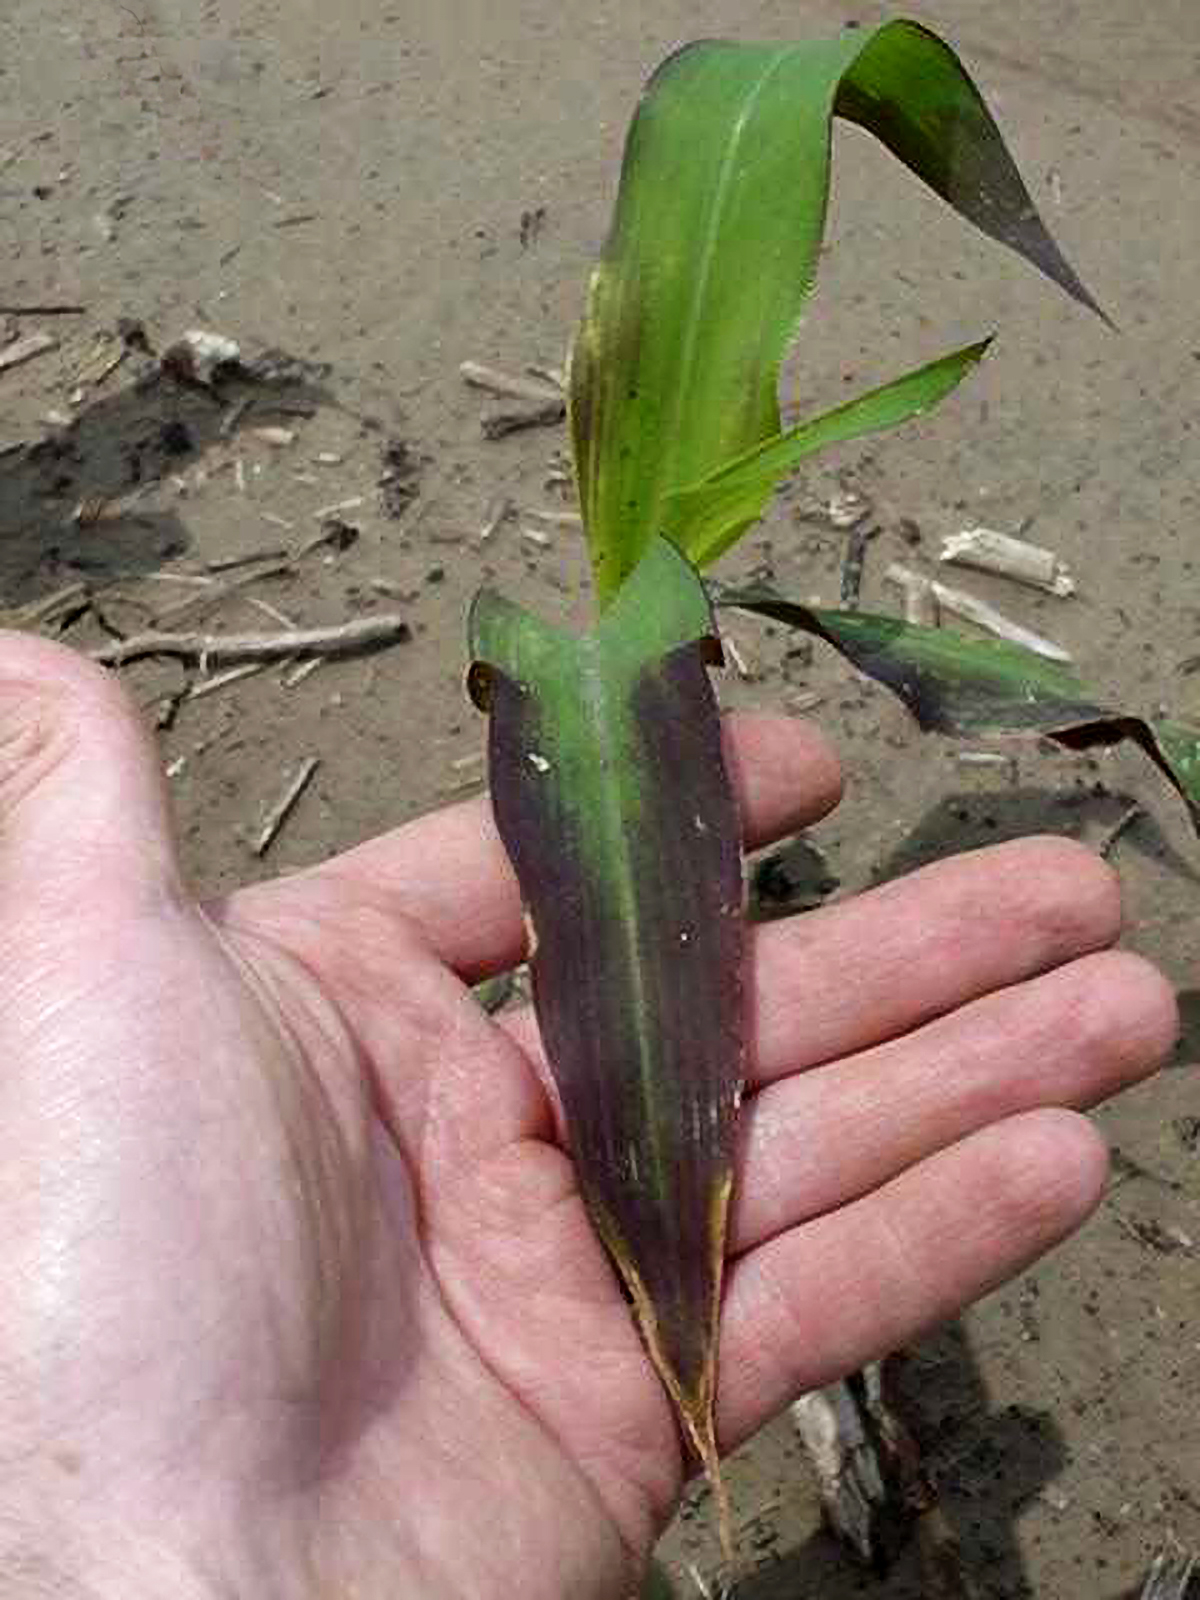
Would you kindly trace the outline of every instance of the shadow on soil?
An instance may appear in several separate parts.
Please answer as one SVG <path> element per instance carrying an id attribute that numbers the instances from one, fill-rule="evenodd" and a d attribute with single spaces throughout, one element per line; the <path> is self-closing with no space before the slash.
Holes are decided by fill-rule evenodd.
<path id="1" fill-rule="evenodd" d="M 67 424 L 0 461 L 0 606 L 17 607 L 76 579 L 97 584 L 144 575 L 186 551 L 190 540 L 179 514 L 150 499 L 169 479 L 193 468 L 218 447 L 231 445 L 242 429 L 309 415 L 331 398 L 326 390 L 301 372 L 302 364 L 273 351 L 259 362 L 275 361 L 263 379 L 236 372 L 212 387 L 177 379 L 154 363 L 120 390 L 78 409 Z"/>
<path id="2" fill-rule="evenodd" d="M 964 1329 L 954 1322 L 894 1360 L 893 1399 L 921 1449 L 923 1459 L 935 1467 L 941 1507 L 960 1547 L 961 1564 L 980 1600 L 1021 1600 L 1032 1595 L 1015 1534 L 1017 1522 L 1026 1505 L 1049 1487 L 1067 1462 L 1062 1436 L 1051 1416 L 1014 1406 L 993 1410 Z M 835 1541 L 822 1531 L 776 1561 L 745 1577 L 727 1592 L 728 1600 L 782 1600 L 799 1595 L 820 1595 L 826 1600 L 923 1600 L 934 1593 L 911 1540 L 886 1573 L 870 1573 L 855 1565 Z M 1021 1301 L 1029 1326 L 1024 1336 L 1036 1338 L 1033 1302 Z"/>

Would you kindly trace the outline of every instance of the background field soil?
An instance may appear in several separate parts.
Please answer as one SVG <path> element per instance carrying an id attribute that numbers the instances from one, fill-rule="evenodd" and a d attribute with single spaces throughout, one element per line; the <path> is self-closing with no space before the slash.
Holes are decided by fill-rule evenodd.
<path id="1" fill-rule="evenodd" d="M 881 5 L 661 0 L 651 6 L 396 0 L 130 0 L 9 0 L 0 21 L 0 301 L 78 303 L 83 315 L 21 318 L 13 332 L 51 331 L 58 348 L 0 375 L 0 446 L 44 438 L 41 449 L 0 456 L 0 604 L 13 609 L 84 579 L 99 602 L 64 631 L 83 646 L 193 599 L 177 619 L 245 630 L 276 626 L 264 606 L 304 626 L 399 608 L 412 638 L 372 657 L 326 664 L 290 687 L 278 667 L 160 713 L 186 680 L 178 665 L 148 662 L 125 673 L 160 732 L 190 869 L 207 890 L 313 861 L 478 785 L 480 725 L 461 694 L 464 607 L 484 577 L 552 615 L 585 618 L 582 554 L 568 529 L 534 544 L 511 518 L 481 547 L 476 534 L 494 497 L 561 510 L 561 427 L 483 440 L 485 401 L 458 378 L 460 360 L 558 365 L 609 210 L 625 124 L 644 76 L 679 41 L 702 35 L 793 37 L 883 17 Z M 959 397 L 921 426 L 833 454 L 784 494 L 740 564 L 770 564 L 789 589 L 834 603 L 846 537 L 824 514 L 835 491 L 868 495 L 880 532 L 869 552 L 864 603 L 894 607 L 881 576 L 890 559 L 930 563 L 942 535 L 974 522 L 1018 530 L 1059 550 L 1081 579 L 1077 598 L 1061 603 L 981 579 L 970 586 L 1072 648 L 1085 675 L 1130 703 L 1200 714 L 1200 679 L 1178 669 L 1197 648 L 1197 468 L 1200 10 L 1189 0 L 1131 8 L 1122 0 L 935 0 L 919 14 L 953 39 L 989 95 L 1052 228 L 1122 332 L 1115 335 L 964 228 L 854 131 L 839 134 L 830 246 L 787 387 L 797 409 L 813 409 L 996 327 L 998 351 Z M 1022 747 L 1007 767 L 966 766 L 828 655 L 789 654 L 789 640 L 743 619 L 731 628 L 749 669 L 722 684 L 728 702 L 785 705 L 811 693 L 847 764 L 847 802 L 811 836 L 840 895 L 969 845 L 1041 829 L 1098 840 L 1135 800 L 1145 808 L 1114 849 L 1129 897 L 1128 942 L 1162 963 L 1184 991 L 1185 1036 L 1177 1066 L 1100 1117 L 1120 1156 L 1100 1218 L 1053 1259 L 908 1356 L 904 1382 L 981 1596 L 1128 1597 L 1168 1532 L 1200 1546 L 1200 1184 L 1197 1177 L 1197 850 L 1175 799 L 1134 754 L 1075 760 Z M 744 1451 L 735 1468 L 744 1600 L 917 1594 L 911 1561 L 883 1583 L 851 1571 L 821 1532 L 811 1481 L 783 1422 Z M 282 385 L 230 386 L 220 401 L 163 379 L 135 331 L 120 365 L 97 381 L 122 318 L 159 350 L 193 326 L 296 358 Z M 337 504 L 349 532 L 223 600 L 166 576 L 268 549 L 295 553 Z M 682 1595 L 717 1562 L 700 1495 L 663 1546 Z M 318 772 L 264 861 L 249 848 L 265 809 L 306 756 Z"/>

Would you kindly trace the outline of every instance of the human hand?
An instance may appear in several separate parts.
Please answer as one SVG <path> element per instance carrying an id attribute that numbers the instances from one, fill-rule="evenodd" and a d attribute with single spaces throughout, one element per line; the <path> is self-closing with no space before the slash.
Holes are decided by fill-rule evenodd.
<path id="1" fill-rule="evenodd" d="M 580 1203 L 557 1133 L 532 1018 L 483 1015 L 466 986 L 519 960 L 523 935 L 516 888 L 482 802 L 434 814 L 312 870 L 200 907 L 180 879 L 156 754 L 115 681 L 57 646 L 0 636 L 0 1216 L 0 1592 L 34 1596 L 475 1597 L 622 1597 L 680 1491 L 683 1467 L 673 1418 Z M 1023 1267 L 1082 1221 L 1098 1201 L 1106 1172 L 1102 1140 L 1076 1111 L 1149 1074 L 1175 1039 L 1175 1006 L 1165 982 L 1139 958 L 1108 950 L 1120 927 L 1112 873 L 1077 845 L 1032 839 L 944 862 L 849 902 L 755 930 L 752 948 L 753 1060 L 724 1312 L 719 1429 L 730 1448 L 793 1397 L 912 1337 Z M 738 718 L 729 739 L 750 841 L 761 844 L 813 820 L 837 802 L 837 764 L 816 732 L 778 717 Z"/>

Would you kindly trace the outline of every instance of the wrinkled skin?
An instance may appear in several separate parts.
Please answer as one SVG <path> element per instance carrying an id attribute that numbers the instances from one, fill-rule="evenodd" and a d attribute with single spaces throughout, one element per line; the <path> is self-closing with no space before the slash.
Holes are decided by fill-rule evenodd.
<path id="1" fill-rule="evenodd" d="M 485 1597 L 624 1597 L 682 1485 L 674 1422 L 579 1202 L 528 1015 L 492 1022 L 465 986 L 519 958 L 523 936 L 515 887 L 482 803 L 430 816 L 318 868 L 202 908 L 180 880 L 155 753 L 114 681 L 54 645 L 0 637 L 0 1215 L 0 1591 L 32 1596 Z M 1109 949 L 1119 933 L 1118 893 L 1108 868 L 1075 846 L 1035 839 L 948 861 L 851 902 L 758 930 L 753 951 L 754 1057 L 724 1316 L 719 1432 L 731 1447 L 791 1397 L 917 1334 L 1032 1260 L 1083 1221 L 1102 1193 L 1106 1153 L 1079 1110 L 1152 1072 L 1176 1035 L 1172 994 L 1150 966 Z M 817 733 L 781 718 L 749 718 L 728 730 L 749 839 L 763 843 L 813 819 L 837 802 L 837 764 Z"/>

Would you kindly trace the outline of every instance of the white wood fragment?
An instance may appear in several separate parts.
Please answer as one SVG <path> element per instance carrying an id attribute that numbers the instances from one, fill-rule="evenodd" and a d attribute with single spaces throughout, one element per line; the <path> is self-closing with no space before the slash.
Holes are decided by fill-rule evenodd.
<path id="1" fill-rule="evenodd" d="M 284 628 L 293 630 L 297 629 L 297 623 L 279 609 L 260 597 L 248 596 L 247 602 Z"/>
<path id="2" fill-rule="evenodd" d="M 578 512 L 563 510 L 536 508 L 527 508 L 524 514 L 542 526 L 570 528 L 574 529 L 582 527 L 582 517 Z"/>
<path id="3" fill-rule="evenodd" d="M 261 829 L 252 846 L 255 854 L 261 856 L 266 853 L 312 778 L 320 763 L 317 756 L 306 757 L 297 772 L 268 812 Z"/>
<path id="4" fill-rule="evenodd" d="M 721 638 L 721 644 L 728 655 L 738 675 L 745 681 L 751 682 L 755 681 L 758 675 L 756 670 L 749 661 L 730 632 L 726 629 Z"/>
<path id="5" fill-rule="evenodd" d="M 864 495 L 854 490 L 842 490 L 832 496 L 826 508 L 826 514 L 829 521 L 835 528 L 846 529 L 856 526 L 870 515 L 873 503 Z"/>
<path id="6" fill-rule="evenodd" d="M 886 580 L 901 588 L 904 598 L 904 620 L 911 624 L 933 627 L 938 625 L 938 612 L 932 580 L 923 575 L 894 563 L 885 573 Z"/>
<path id="7" fill-rule="evenodd" d="M 210 330 L 192 329 L 186 331 L 178 341 L 163 352 L 160 365 L 203 385 L 211 385 L 221 368 L 237 367 L 241 359 L 241 349 L 236 340 Z"/>
<path id="8" fill-rule="evenodd" d="M 1011 535 L 981 526 L 976 526 L 945 537 L 939 559 L 943 562 L 956 564 L 999 575 L 1064 598 L 1075 593 L 1075 584 L 1065 563 L 1052 551 Z"/>
<path id="9" fill-rule="evenodd" d="M 1063 646 L 1013 621 L 991 606 L 969 593 L 934 581 L 932 587 L 934 598 L 941 609 L 969 621 L 1000 638 L 1024 647 L 1047 659 L 1070 663 L 1072 656 Z"/>
<path id="10" fill-rule="evenodd" d="M 501 495 L 496 497 L 489 503 L 477 535 L 477 542 L 485 543 L 491 539 L 497 530 L 509 515 L 512 509 L 512 501 L 506 496 Z"/>
<path id="11" fill-rule="evenodd" d="M 506 373 L 474 361 L 463 361 L 459 368 L 460 376 L 470 385 L 495 395 L 538 403 L 561 399 L 562 389 L 545 381 L 536 381 Z"/>
<path id="12" fill-rule="evenodd" d="M 284 674 L 282 678 L 282 686 L 289 689 L 297 686 L 321 666 L 323 662 L 323 657 L 315 656 L 299 663 Z"/>
<path id="13" fill-rule="evenodd" d="M 254 437 L 275 448 L 285 448 L 293 444 L 296 438 L 296 431 L 290 428 L 274 425 L 255 426 L 250 431 Z"/>
<path id="14" fill-rule="evenodd" d="M 521 538 L 527 542 L 540 548 L 547 548 L 551 543 L 550 535 L 540 528 L 523 527 L 521 531 Z"/>
<path id="15" fill-rule="evenodd" d="M 244 663 L 221 673 L 206 677 L 191 686 L 186 697 L 190 700 L 202 698 L 219 691 L 237 681 L 262 671 L 268 663 L 264 661 Z"/>
<path id="16" fill-rule="evenodd" d="M 15 340 L 0 351 L 0 371 L 11 369 L 57 348 L 59 341 L 53 336 L 43 331 L 35 331 Z"/>
<path id="17" fill-rule="evenodd" d="M 1069 663 L 1073 658 L 1064 647 L 1011 620 L 990 605 L 965 591 L 930 579 L 932 594 L 939 608 L 972 623 L 997 637 L 1026 648 L 1047 659 Z M 919 575 L 898 564 L 893 564 L 885 574 L 887 580 L 903 588 Z"/>
<path id="18" fill-rule="evenodd" d="M 541 379 L 554 388 L 565 391 L 567 384 L 567 376 L 565 370 L 561 368 L 547 366 L 535 363 L 529 363 L 525 370 L 536 379 Z"/>
<path id="19" fill-rule="evenodd" d="M 314 511 L 312 515 L 315 520 L 321 522 L 347 511 L 360 508 L 364 503 L 364 496 L 356 495 L 336 503 L 324 506 Z"/>

